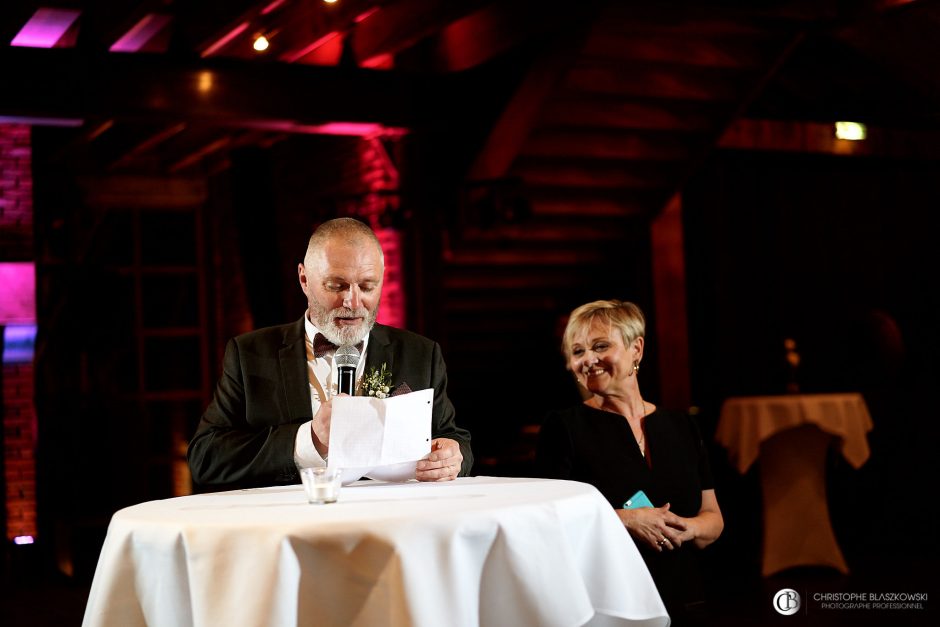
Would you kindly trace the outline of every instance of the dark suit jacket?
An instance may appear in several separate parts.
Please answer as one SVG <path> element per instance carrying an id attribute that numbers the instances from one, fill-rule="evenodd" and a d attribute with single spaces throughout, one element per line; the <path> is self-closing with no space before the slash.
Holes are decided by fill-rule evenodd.
<path id="1" fill-rule="evenodd" d="M 222 373 L 212 401 L 203 415 L 188 449 L 188 460 L 194 482 L 198 485 L 215 489 L 298 483 L 299 476 L 293 457 L 296 434 L 300 425 L 312 419 L 306 360 L 304 319 L 294 323 L 261 329 L 233 338 L 226 346 Z M 405 382 L 414 391 L 430 388 L 435 390 L 432 414 L 432 436 L 450 438 L 458 441 L 463 457 L 461 475 L 469 474 L 473 462 L 469 432 L 456 426 L 454 409 L 447 395 L 447 375 L 439 344 L 409 331 L 376 324 L 371 332 L 366 357 L 366 372 L 385 363 L 392 374 L 392 389 Z"/>

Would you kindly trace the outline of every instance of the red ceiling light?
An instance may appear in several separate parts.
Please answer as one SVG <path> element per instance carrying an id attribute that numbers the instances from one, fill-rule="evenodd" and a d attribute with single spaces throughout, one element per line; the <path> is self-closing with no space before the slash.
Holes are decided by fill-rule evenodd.
<path id="1" fill-rule="evenodd" d="M 365 20 L 371 16 L 375 13 L 379 11 L 379 7 L 373 7 L 356 16 L 353 21 L 358 24 Z"/>
<path id="2" fill-rule="evenodd" d="M 362 61 L 359 66 L 374 69 L 392 69 L 394 66 L 394 56 L 389 53 L 383 53 L 368 58 Z"/>
<path id="3" fill-rule="evenodd" d="M 270 13 L 275 10 L 283 4 L 287 0 L 274 0 L 266 6 L 260 11 L 260 15 L 266 15 Z"/>
<path id="4" fill-rule="evenodd" d="M 62 44 L 62 41 L 81 13 L 80 10 L 39 8 L 20 30 L 9 44 L 13 46 L 44 48 L 51 48 Z"/>

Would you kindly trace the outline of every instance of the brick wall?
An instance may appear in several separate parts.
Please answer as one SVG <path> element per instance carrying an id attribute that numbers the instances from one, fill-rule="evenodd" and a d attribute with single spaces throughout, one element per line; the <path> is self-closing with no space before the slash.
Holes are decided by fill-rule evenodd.
<path id="1" fill-rule="evenodd" d="M 0 124 L 0 261 L 32 261 L 34 257 L 30 127 L 23 125 Z"/>
<path id="2" fill-rule="evenodd" d="M 3 451 L 4 476 L 6 487 L 6 533 L 8 540 L 20 536 L 36 536 L 36 494 L 35 471 L 36 419 L 33 401 L 33 364 L 8 364 L 3 366 L 2 380 Z"/>
<path id="3" fill-rule="evenodd" d="M 382 191 L 397 191 L 399 187 L 399 173 L 386 151 L 379 137 L 362 139 L 359 143 L 358 168 L 359 186 L 376 193 L 366 195 L 359 208 L 360 213 L 369 219 L 383 249 L 385 263 L 385 275 L 382 293 L 382 302 L 377 321 L 395 327 L 405 328 L 405 288 L 403 284 L 404 270 L 403 266 L 401 233 L 394 228 L 382 226 L 382 214 L 398 211 L 399 197 L 383 195 Z"/>
<path id="4" fill-rule="evenodd" d="M 34 380 L 32 363 L 3 363 L 0 393 L 0 415 L 3 423 L 2 438 L 2 455 L 5 490 L 5 530 L 8 539 L 36 535 L 36 510 L 35 453 L 37 425 L 34 403 Z M 34 261 L 30 127 L 26 126 L 0 124 L 0 262 Z M 0 299 L 13 297 L 9 290 L 5 293 L 0 285 Z M 0 332 L 9 321 L 0 320 Z"/>

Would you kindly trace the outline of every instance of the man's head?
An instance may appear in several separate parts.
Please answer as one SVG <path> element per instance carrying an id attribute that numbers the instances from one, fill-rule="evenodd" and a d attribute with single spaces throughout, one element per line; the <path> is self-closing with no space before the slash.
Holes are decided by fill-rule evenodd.
<path id="1" fill-rule="evenodd" d="M 351 218 L 338 218 L 324 223 L 315 230 L 309 241 L 303 263 L 298 265 L 299 282 L 308 302 L 308 317 L 330 341 L 338 345 L 354 345 L 367 336 L 375 322 L 379 305 L 384 271 L 384 258 L 380 244 L 372 230 L 364 223 Z"/>

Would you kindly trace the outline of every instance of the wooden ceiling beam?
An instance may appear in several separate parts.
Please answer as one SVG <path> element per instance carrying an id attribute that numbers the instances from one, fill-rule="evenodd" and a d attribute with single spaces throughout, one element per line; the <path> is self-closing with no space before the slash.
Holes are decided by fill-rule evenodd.
<path id="1" fill-rule="evenodd" d="M 266 128 L 288 131 L 292 125 L 314 125 L 329 122 L 363 122 L 408 128 L 447 106 L 441 99 L 462 96 L 443 89 L 435 76 L 358 69 L 244 62 L 236 60 L 182 60 L 167 56 L 102 54 L 91 55 L 79 50 L 0 48 L 0 66 L 5 68 L 5 84 L 22 88 L 4 89 L 0 101 L 0 120 L 29 119 L 33 124 L 47 119 L 50 124 L 81 124 L 85 119 L 98 118 L 156 123 L 194 121 L 223 126 Z"/>

